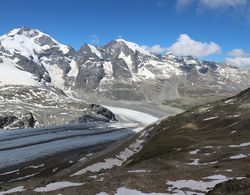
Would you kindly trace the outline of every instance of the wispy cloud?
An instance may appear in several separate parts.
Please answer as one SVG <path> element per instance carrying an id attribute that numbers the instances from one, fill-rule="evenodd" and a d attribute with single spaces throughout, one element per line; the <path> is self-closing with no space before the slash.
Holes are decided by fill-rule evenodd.
<path id="1" fill-rule="evenodd" d="M 244 6 L 248 3 L 247 0 L 177 0 L 176 6 L 178 10 L 179 9 L 184 8 L 193 3 L 195 3 L 201 8 L 217 9 L 235 7 Z"/>
<path id="2" fill-rule="evenodd" d="M 160 45 L 155 45 L 151 46 L 143 45 L 142 48 L 151 53 L 166 53 L 168 50 L 168 48 L 161 47 Z"/>
<path id="3" fill-rule="evenodd" d="M 229 56 L 234 57 L 250 57 L 250 53 L 249 55 L 248 53 L 241 49 L 234 49 L 230 51 L 226 54 Z"/>
<path id="4" fill-rule="evenodd" d="M 91 43 L 94 44 L 98 44 L 99 43 L 99 39 L 96 34 L 92 34 L 90 37 L 91 39 Z"/>
<path id="5" fill-rule="evenodd" d="M 187 34 L 181 34 L 175 43 L 171 45 L 167 50 L 178 56 L 184 56 L 191 55 L 197 57 L 205 57 L 213 54 L 217 54 L 221 52 L 221 49 L 219 45 L 213 42 L 208 42 L 210 43 L 204 42 L 202 42 L 191 39 Z"/>
<path id="6" fill-rule="evenodd" d="M 242 67 L 250 69 L 250 53 L 248 53 L 241 49 L 235 49 L 233 50 L 228 52 L 227 55 L 230 57 L 225 58 L 225 62 L 228 64 L 240 67 Z"/>
<path id="7" fill-rule="evenodd" d="M 230 16 L 241 18 L 243 18 L 247 21 L 250 21 L 250 1 L 248 0 L 177 0 L 176 4 L 176 8 L 178 11 L 182 11 L 182 10 L 187 8 L 191 5 L 195 6 L 196 12 L 196 13 L 201 14 L 209 10 L 214 12 L 218 12 L 220 14 L 225 13 Z"/>
<path id="8" fill-rule="evenodd" d="M 167 1 L 165 0 L 157 0 L 156 3 L 157 6 L 160 7 L 164 7 L 167 3 Z"/>
<path id="9" fill-rule="evenodd" d="M 176 5 L 177 10 L 181 10 L 186 8 L 187 7 L 192 3 L 196 1 L 194 0 L 177 0 Z"/>
<path id="10" fill-rule="evenodd" d="M 199 2 L 200 6 L 201 6 L 211 9 L 217 9 L 226 8 L 243 6 L 247 4 L 247 0 L 199 0 Z"/>

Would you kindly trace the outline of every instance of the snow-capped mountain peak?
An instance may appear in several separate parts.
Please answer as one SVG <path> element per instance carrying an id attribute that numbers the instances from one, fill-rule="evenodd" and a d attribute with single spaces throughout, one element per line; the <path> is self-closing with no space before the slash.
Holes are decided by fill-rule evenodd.
<path id="1" fill-rule="evenodd" d="M 246 71 L 214 62 L 209 62 L 201 61 L 191 56 L 181 57 L 168 53 L 163 56 L 156 56 L 148 52 L 137 44 L 123 39 L 116 39 L 103 46 L 94 46 L 90 44 L 84 44 L 78 52 L 68 46 L 61 44 L 48 35 L 36 29 L 26 28 L 15 29 L 0 37 L 0 85 L 12 84 L 17 85 L 43 85 L 56 87 L 64 90 L 87 91 L 100 93 L 116 99 L 126 99 L 127 97 L 132 100 L 148 99 L 151 100 L 156 97 L 162 100 L 168 97 L 174 98 L 179 96 L 179 91 L 185 94 L 200 93 L 218 93 L 239 91 L 249 86 L 249 79 L 250 71 Z M 5 75 L 17 75 L 13 79 Z"/>
<path id="2" fill-rule="evenodd" d="M 73 57 L 68 53 L 74 49 L 66 45 L 61 44 L 47 34 L 46 34 L 36 29 L 34 29 L 23 27 L 21 28 L 14 29 L 8 33 L 0 37 L 0 63 L 1 69 L 8 71 L 11 67 L 12 72 L 19 73 L 23 76 L 29 76 L 29 82 L 19 82 L 15 79 L 15 82 L 10 82 L 10 79 L 5 79 L 1 84 L 18 84 L 33 85 L 38 82 L 44 83 L 45 82 L 50 83 L 56 87 L 63 88 L 65 83 L 63 77 L 70 71 Z M 20 80 L 26 81 L 28 79 L 20 78 Z M 25 72 L 30 74 L 22 74 Z M 32 79 L 34 82 L 30 82 Z"/>
<path id="3" fill-rule="evenodd" d="M 51 48 L 52 47 L 56 47 L 65 54 L 69 52 L 71 47 L 61 44 L 57 41 L 48 35 L 36 29 L 26 28 L 27 27 L 23 27 L 21 28 L 14 29 L 5 35 L 1 36 L 0 35 L 0 39 L 1 45 L 9 51 L 13 53 L 17 52 L 18 53 L 22 54 L 26 57 L 28 58 L 31 56 L 35 58 L 34 52 L 38 53 Z"/>
<path id="4" fill-rule="evenodd" d="M 120 39 L 115 39 L 115 43 L 116 42 L 124 44 L 134 52 L 138 52 L 145 55 L 151 55 L 150 53 L 141 47 L 137 44 L 129 41 L 127 41 L 123 39 L 119 38 Z"/>

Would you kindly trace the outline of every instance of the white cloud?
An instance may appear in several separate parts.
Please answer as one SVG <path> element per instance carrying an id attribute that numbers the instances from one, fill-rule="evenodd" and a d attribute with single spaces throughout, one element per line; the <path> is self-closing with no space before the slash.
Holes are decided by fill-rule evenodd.
<path id="1" fill-rule="evenodd" d="M 232 65 L 240 67 L 250 68 L 250 57 L 237 57 L 233 58 L 226 58 L 225 61 L 226 63 Z"/>
<path id="2" fill-rule="evenodd" d="M 168 51 L 168 48 L 161 47 L 160 45 L 156 45 L 150 46 L 143 45 L 142 48 L 151 53 L 164 53 Z"/>
<path id="3" fill-rule="evenodd" d="M 197 3 L 198 7 L 201 8 L 218 9 L 223 9 L 232 7 L 235 8 L 241 6 L 243 6 L 247 4 L 247 0 L 177 0 L 176 7 L 178 9 L 182 9 L 186 7 L 192 3 Z"/>
<path id="4" fill-rule="evenodd" d="M 250 56 L 250 54 L 247 53 L 241 49 L 236 49 L 232 50 L 227 53 L 229 56 L 236 57 L 243 57 Z"/>
<path id="5" fill-rule="evenodd" d="M 224 8 L 235 7 L 242 6 L 247 4 L 247 0 L 199 0 L 199 4 L 202 6 L 212 9 L 217 9 Z"/>
<path id="6" fill-rule="evenodd" d="M 171 45 L 167 50 L 178 56 L 184 56 L 191 55 L 197 57 L 203 57 L 208 56 L 213 54 L 217 54 L 221 52 L 220 46 L 217 44 L 213 42 L 208 43 L 206 42 L 202 42 L 196 41 L 192 39 L 186 34 L 181 34 L 175 43 Z"/>
<path id="7" fill-rule="evenodd" d="M 185 8 L 191 4 L 191 3 L 196 1 L 193 0 L 177 0 L 176 5 L 177 10 L 181 10 Z"/>
<path id="8" fill-rule="evenodd" d="M 227 53 L 227 54 L 232 57 L 230 57 L 226 58 L 225 61 L 228 64 L 240 67 L 250 68 L 250 53 L 248 53 L 241 49 L 235 49 L 231 51 Z"/>
<path id="9" fill-rule="evenodd" d="M 91 43 L 94 44 L 98 44 L 99 43 L 99 39 L 96 34 L 92 34 L 90 37 L 91 39 Z"/>

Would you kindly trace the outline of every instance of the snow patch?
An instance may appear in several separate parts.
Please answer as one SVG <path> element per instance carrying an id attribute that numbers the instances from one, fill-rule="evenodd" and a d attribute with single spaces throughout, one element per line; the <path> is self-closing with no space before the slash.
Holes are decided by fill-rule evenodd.
<path id="1" fill-rule="evenodd" d="M 149 170 L 130 170 L 126 172 L 130 173 L 143 173 L 152 172 Z"/>
<path id="2" fill-rule="evenodd" d="M 34 189 L 35 192 L 47 192 L 56 190 L 68 187 L 72 187 L 84 185 L 84 183 L 75 183 L 67 181 L 62 181 L 64 182 L 59 182 L 51 183 L 47 185 L 44 187 L 39 187 Z"/>
<path id="3" fill-rule="evenodd" d="M 115 194 L 116 195 L 167 195 L 164 193 L 144 193 L 140 191 L 132 189 L 129 189 L 125 187 L 121 187 L 119 188 L 118 188 Z"/>
<path id="4" fill-rule="evenodd" d="M 242 143 L 238 145 L 229 145 L 230 148 L 232 148 L 245 147 L 250 146 L 250 142 L 245 142 L 247 143 Z"/>
<path id="5" fill-rule="evenodd" d="M 90 48 L 92 53 L 93 53 L 101 59 L 102 57 L 101 53 L 99 52 L 95 46 L 88 44 L 89 48 Z"/>
<path id="6" fill-rule="evenodd" d="M 228 157 L 231 159 L 239 159 L 246 158 L 248 156 L 244 154 L 239 154 L 234 156 Z"/>
<path id="7" fill-rule="evenodd" d="M 122 166 L 123 162 L 124 162 L 131 156 L 140 150 L 142 147 L 143 140 L 137 139 L 134 143 L 129 145 L 128 148 L 125 149 L 117 155 L 116 154 L 116 158 L 112 158 L 104 159 L 104 162 L 99 162 L 91 165 L 71 175 L 72 176 L 76 176 L 84 174 L 89 171 L 90 172 L 99 172 L 99 171 L 113 168 L 115 166 Z"/>
<path id="8" fill-rule="evenodd" d="M 16 187 L 6 191 L 2 191 L 1 190 L 0 195 L 9 194 L 13 193 L 26 191 L 27 190 L 23 187 L 25 186 L 20 186 Z"/>
<path id="9" fill-rule="evenodd" d="M 196 150 L 188 152 L 192 155 L 195 155 L 201 150 L 199 149 Z"/>
<path id="10" fill-rule="evenodd" d="M 215 164 L 219 162 L 217 161 L 210 162 L 204 163 L 199 163 L 199 160 L 201 159 L 194 159 L 193 162 L 189 163 L 185 163 L 188 165 L 192 165 L 197 166 L 201 165 L 202 166 L 206 165 Z"/>
<path id="11" fill-rule="evenodd" d="M 210 190 L 211 189 L 217 184 L 228 180 L 231 179 L 223 175 L 213 175 L 211 176 L 205 177 L 201 180 L 200 181 L 192 180 L 186 180 L 168 181 L 167 183 L 170 187 L 169 186 L 168 190 L 178 194 L 178 193 L 181 189 L 184 195 L 186 191 L 188 192 L 187 194 L 203 194 Z M 241 179 L 241 177 L 240 177 L 236 179 Z M 198 191 L 199 193 L 196 192 Z"/>
<path id="12" fill-rule="evenodd" d="M 67 75 L 70 77 L 76 77 L 78 74 L 79 70 L 77 66 L 76 61 L 72 60 L 70 64 L 71 69 L 68 73 Z"/>
<path id="13" fill-rule="evenodd" d="M 101 192 L 95 195 L 110 195 L 105 192 Z"/>
<path id="14" fill-rule="evenodd" d="M 215 117 L 211 117 L 203 119 L 203 121 L 207 121 L 212 120 L 218 118 L 218 116 L 213 116 Z"/>

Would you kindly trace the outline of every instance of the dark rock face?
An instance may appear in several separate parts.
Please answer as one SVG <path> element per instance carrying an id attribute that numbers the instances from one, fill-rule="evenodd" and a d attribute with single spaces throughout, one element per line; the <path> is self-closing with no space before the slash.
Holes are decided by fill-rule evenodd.
<path id="1" fill-rule="evenodd" d="M 250 194 L 250 178 L 246 178 L 244 179 L 232 179 L 225 182 L 220 183 L 216 185 L 213 189 L 208 192 L 207 195 L 246 195 Z"/>
<path id="2" fill-rule="evenodd" d="M 108 119 L 108 120 L 113 121 L 117 121 L 114 114 L 109 110 L 106 108 L 100 105 L 95 104 L 91 104 L 90 107 L 92 108 L 93 112 L 94 112 L 98 115 L 101 115 Z"/>
<path id="3" fill-rule="evenodd" d="M 85 114 L 77 119 L 73 121 L 70 122 L 72 123 L 76 123 L 95 122 L 112 122 L 117 121 L 114 114 L 111 111 L 104 107 L 100 105 L 94 104 L 90 104 L 89 108 Z"/>
<path id="4" fill-rule="evenodd" d="M 19 54 L 15 54 L 15 56 L 20 60 L 16 63 L 19 65 L 26 71 L 31 73 L 35 75 L 39 82 L 43 80 L 49 82 L 51 81 L 51 78 L 48 73 L 46 69 L 40 63 L 40 65 L 34 62 L 33 59 L 29 59 Z"/>
<path id="5" fill-rule="evenodd" d="M 24 27 L 20 29 L 17 33 L 19 35 L 25 34 L 27 37 L 31 38 L 37 36 L 39 33 L 35 30 L 32 29 L 28 27 Z"/>
<path id="6" fill-rule="evenodd" d="M 112 66 L 113 70 L 113 75 L 116 80 L 125 80 L 125 81 L 129 78 L 131 78 L 131 73 L 127 65 L 123 59 L 117 58 L 112 61 L 113 67 Z"/>
<path id="7" fill-rule="evenodd" d="M 3 116 L 0 116 L 0 127 L 1 129 L 11 124 L 18 119 L 16 116 L 12 116 L 7 115 Z"/>
<path id="8" fill-rule="evenodd" d="M 42 36 L 37 39 L 36 40 L 37 43 L 42 46 L 47 45 L 51 46 L 51 47 L 56 44 L 54 42 L 50 37 L 44 35 Z"/>
<path id="9" fill-rule="evenodd" d="M 0 128 L 12 129 L 23 128 L 33 128 L 35 125 L 36 121 L 32 113 L 28 112 L 28 113 L 23 114 L 18 117 L 19 116 L 11 115 L 4 115 L 0 116 Z"/>
<path id="10" fill-rule="evenodd" d="M 80 64 L 79 73 L 76 78 L 75 84 L 75 88 L 78 89 L 83 89 L 87 91 L 92 91 L 97 88 L 100 82 L 104 76 L 105 74 L 102 63 L 100 62 L 96 62 L 88 61 L 81 65 Z"/>

